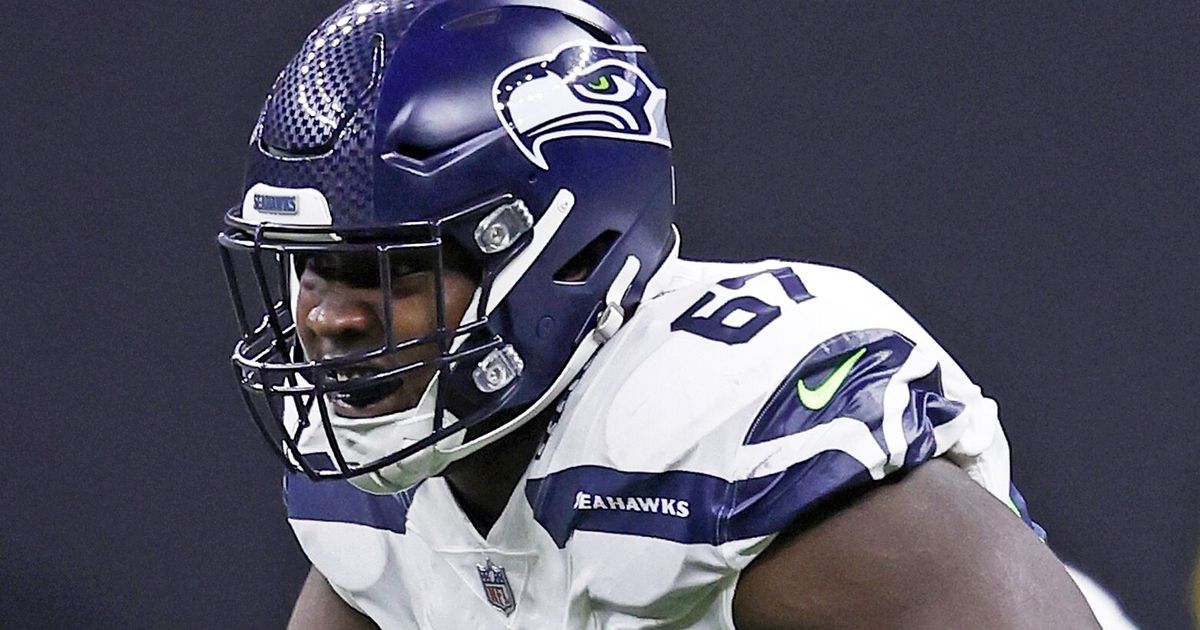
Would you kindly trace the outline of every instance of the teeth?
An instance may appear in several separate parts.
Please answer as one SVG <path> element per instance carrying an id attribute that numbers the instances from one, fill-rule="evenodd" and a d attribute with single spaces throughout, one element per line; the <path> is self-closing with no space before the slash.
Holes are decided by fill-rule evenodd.
<path id="1" fill-rule="evenodd" d="M 330 388 L 338 391 L 328 392 L 329 400 L 344 405 L 357 408 L 366 408 L 383 400 L 402 388 L 404 380 L 400 377 L 379 378 L 383 371 L 366 366 L 341 370 L 332 370 L 327 374 L 330 381 L 338 384 Z M 350 381 L 359 381 L 356 383 L 347 383 Z"/>
<path id="2" fill-rule="evenodd" d="M 357 379 L 375 375 L 377 372 L 369 370 L 353 369 L 346 370 L 336 370 L 332 372 L 332 376 L 335 381 L 342 382 L 346 382 Z"/>

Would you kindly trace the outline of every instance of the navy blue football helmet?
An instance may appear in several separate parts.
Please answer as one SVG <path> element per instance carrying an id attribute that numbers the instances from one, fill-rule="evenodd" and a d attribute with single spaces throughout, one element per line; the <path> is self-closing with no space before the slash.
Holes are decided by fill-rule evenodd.
<path id="1" fill-rule="evenodd" d="M 219 243 L 242 334 L 234 350 L 233 365 L 243 396 L 263 436 L 289 466 L 316 478 L 346 478 L 370 492 L 398 492 L 503 436 L 552 405 L 602 344 L 613 336 L 637 306 L 647 281 L 673 248 L 673 177 L 665 112 L 666 91 L 644 49 L 612 17 L 582 0 L 373 0 L 348 3 L 314 30 L 272 88 L 251 137 L 242 204 L 228 210 Z M 306 357 L 294 322 L 299 262 L 327 252 L 376 256 L 381 296 L 389 296 L 397 258 L 426 260 L 439 293 L 435 331 L 418 339 L 393 339 L 391 302 L 382 297 L 387 337 L 379 346 L 351 356 Z M 385 390 L 423 369 L 434 373 L 417 406 L 376 418 L 342 418 L 328 402 L 330 397 Z M 447 321 L 442 280 L 451 262 L 474 270 L 479 289 L 461 322 Z M 431 358 L 372 371 L 347 369 L 393 359 L 416 346 L 436 349 Z"/>

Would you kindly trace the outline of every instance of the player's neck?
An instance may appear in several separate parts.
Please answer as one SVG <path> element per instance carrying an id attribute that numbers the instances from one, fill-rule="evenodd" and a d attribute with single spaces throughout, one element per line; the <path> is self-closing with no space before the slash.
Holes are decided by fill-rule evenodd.
<path id="1" fill-rule="evenodd" d="M 482 536 L 486 536 L 500 516 L 534 456 L 552 413 L 543 413 L 509 435 L 454 464 L 443 474 L 460 508 Z"/>

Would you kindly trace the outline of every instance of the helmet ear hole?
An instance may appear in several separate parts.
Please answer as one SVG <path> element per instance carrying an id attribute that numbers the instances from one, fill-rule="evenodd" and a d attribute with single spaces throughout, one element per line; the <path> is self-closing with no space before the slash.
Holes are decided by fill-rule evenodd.
<path id="1" fill-rule="evenodd" d="M 560 283 L 579 284 L 586 283 L 594 271 L 605 257 L 621 234 L 614 230 L 607 230 L 599 235 L 561 267 L 554 275 L 554 281 Z"/>

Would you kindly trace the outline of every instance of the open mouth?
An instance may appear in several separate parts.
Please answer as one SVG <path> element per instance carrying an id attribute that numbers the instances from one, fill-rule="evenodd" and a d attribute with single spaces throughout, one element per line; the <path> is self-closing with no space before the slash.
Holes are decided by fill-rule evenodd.
<path id="1" fill-rule="evenodd" d="M 330 379 L 339 384 L 372 381 L 352 388 L 329 393 L 330 400 L 339 405 L 359 411 L 366 411 L 398 392 L 404 385 L 404 376 L 399 374 L 381 378 L 378 376 L 386 371 L 372 368 L 353 367 L 333 371 Z"/>

